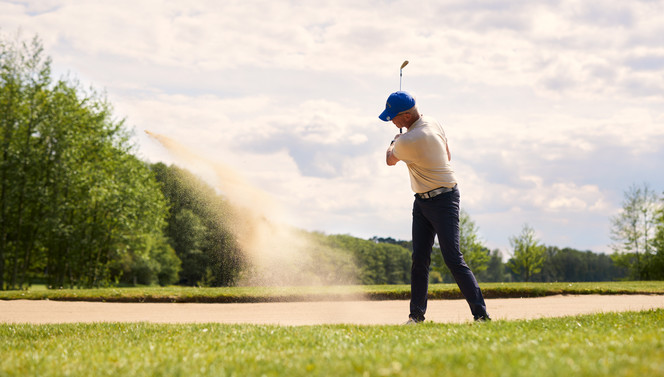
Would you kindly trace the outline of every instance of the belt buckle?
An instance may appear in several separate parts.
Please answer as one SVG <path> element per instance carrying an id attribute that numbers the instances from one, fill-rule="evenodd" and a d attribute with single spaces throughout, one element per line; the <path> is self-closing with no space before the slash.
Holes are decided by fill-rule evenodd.
<path id="1" fill-rule="evenodd" d="M 449 191 L 450 190 L 444 187 L 439 187 L 441 188 L 434 189 L 424 193 L 420 194 L 421 199 L 430 199 L 437 196 L 441 194 Z"/>
<path id="2" fill-rule="evenodd" d="M 431 193 L 433 192 L 429 191 L 427 192 L 418 194 L 418 196 L 422 199 L 430 199 L 432 197 Z"/>

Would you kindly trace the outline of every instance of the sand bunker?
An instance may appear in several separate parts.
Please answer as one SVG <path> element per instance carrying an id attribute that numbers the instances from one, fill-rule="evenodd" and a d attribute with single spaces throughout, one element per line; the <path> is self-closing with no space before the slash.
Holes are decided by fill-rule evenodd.
<path id="1" fill-rule="evenodd" d="M 296 302 L 292 303 L 199 304 L 195 303 L 112 303 L 15 300 L 11 301 L 0 301 L 0 323 L 28 323 L 33 324 L 91 322 L 211 323 L 240 324 L 315 325 L 322 324 L 361 324 L 365 325 L 400 324 L 407 319 L 409 303 L 405 300 L 391 301 Z M 486 299 L 490 315 L 496 320 L 507 320 L 555 317 L 606 312 L 635 311 L 664 308 L 664 295 L 568 295 L 537 298 L 507 299 Z M 430 300 L 426 320 L 442 323 L 461 323 L 473 320 L 465 300 Z"/>

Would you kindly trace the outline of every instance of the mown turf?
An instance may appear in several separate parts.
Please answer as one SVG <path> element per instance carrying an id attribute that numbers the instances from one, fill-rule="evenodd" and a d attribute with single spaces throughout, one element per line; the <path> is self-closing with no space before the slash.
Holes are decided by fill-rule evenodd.
<path id="1" fill-rule="evenodd" d="M 525 321 L 500 321 L 468 325 L 427 323 L 415 326 L 352 326 L 348 325 L 292 327 L 208 324 L 167 325 L 141 323 L 120 324 L 0 325 L 0 375 L 7 376 L 245 376 L 389 376 L 662 376 L 664 370 L 664 310 L 615 313 Z"/>
<path id="2" fill-rule="evenodd" d="M 374 285 L 370 286 L 291 287 L 239 287 L 217 288 L 173 287 L 109 288 L 97 289 L 54 289 L 50 290 L 40 289 L 20 291 L 0 291 L 0 300 L 23 299 L 41 299 L 79 301 L 134 302 L 212 302 L 216 303 L 249 302 L 300 301 L 366 299 L 376 300 L 408 299 L 410 295 L 410 285 Z M 585 283 L 480 283 L 485 298 L 537 297 L 561 294 L 664 294 L 664 281 L 650 281 L 648 282 L 607 282 Z M 430 286 L 429 295 L 430 299 L 457 299 L 462 297 L 456 284 L 435 284 Z"/>

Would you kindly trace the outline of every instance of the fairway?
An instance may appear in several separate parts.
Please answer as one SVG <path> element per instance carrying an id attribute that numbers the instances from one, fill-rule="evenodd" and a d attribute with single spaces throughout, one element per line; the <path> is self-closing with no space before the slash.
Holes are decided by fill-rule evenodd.
<path id="1" fill-rule="evenodd" d="M 69 323 L 115 322 L 194 323 L 305 325 L 340 324 L 375 325 L 400 324 L 408 318 L 408 300 L 372 301 L 344 301 L 216 304 L 188 303 L 115 303 L 93 302 L 68 302 L 45 300 L 11 300 L 0 302 L 0 323 L 19 323 L 42 324 Z M 487 299 L 487 307 L 494 320 L 511 320 L 544 318 L 612 312 L 635 311 L 664 308 L 664 295 L 558 295 L 548 297 L 524 298 Z M 472 320 L 468 306 L 464 300 L 430 300 L 427 315 L 428 321 L 439 323 L 462 323 Z"/>
<path id="2" fill-rule="evenodd" d="M 45 325 L 0 325 L 0 376 L 333 376 L 524 376 L 554 377 L 561 376 L 660 376 L 664 374 L 664 344 L 661 337 L 664 324 L 664 310 L 655 310 L 521 321 L 497 321 L 479 324 L 426 324 L 415 326 L 369 326 L 347 325 L 291 326 L 203 324 L 97 323 Z"/>

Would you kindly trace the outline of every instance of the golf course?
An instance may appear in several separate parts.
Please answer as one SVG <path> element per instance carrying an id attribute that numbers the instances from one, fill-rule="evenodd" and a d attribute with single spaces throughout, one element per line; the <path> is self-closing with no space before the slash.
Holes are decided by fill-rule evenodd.
<path id="1" fill-rule="evenodd" d="M 176 376 L 189 377 L 407 376 L 418 377 L 664 377 L 664 144 L 664 0 L 610 2 L 572 0 L 547 2 L 489 1 L 142 1 L 0 0 L 0 377 Z"/>
<path id="2" fill-rule="evenodd" d="M 406 286 L 299 287 L 259 288 L 117 288 L 90 290 L 46 290 L 10 291 L 0 293 L 0 375 L 81 376 L 87 375 L 288 376 L 310 375 L 333 376 L 463 376 L 474 375 L 497 376 L 656 376 L 664 373 L 664 282 L 526 284 L 520 283 L 481 285 L 488 294 L 487 307 L 495 320 L 483 323 L 473 323 L 466 302 L 455 297 L 453 285 L 432 285 L 432 297 L 451 297 L 430 300 L 427 322 L 414 326 L 403 326 L 409 304 L 404 297 L 394 300 Z"/>

